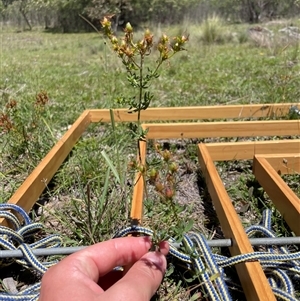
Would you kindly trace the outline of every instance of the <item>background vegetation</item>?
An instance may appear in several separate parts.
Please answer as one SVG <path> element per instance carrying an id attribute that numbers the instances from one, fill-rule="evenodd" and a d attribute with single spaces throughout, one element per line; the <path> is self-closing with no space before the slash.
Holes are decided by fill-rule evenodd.
<path id="1" fill-rule="evenodd" d="M 37 26 L 44 26 L 44 28 L 66 32 L 74 32 L 91 30 L 87 23 L 79 16 L 82 15 L 95 25 L 99 27 L 99 20 L 105 15 L 114 14 L 115 27 L 121 27 L 125 22 L 130 21 L 134 26 L 145 24 L 145 22 L 157 24 L 179 24 L 186 18 L 193 21 L 200 22 L 209 15 L 215 13 L 233 22 L 260 22 L 273 19 L 282 18 L 290 18 L 298 15 L 300 11 L 299 0 L 226 0 L 222 1 L 214 0 L 140 0 L 71 0 L 67 1 L 63 0 L 0 0 L 0 17 L 5 24 L 12 25 L 21 28 L 31 29 Z"/>
<path id="2" fill-rule="evenodd" d="M 0 102 L 0 202 L 6 202 L 45 155 L 82 112 L 86 108 L 113 108 L 121 106 L 114 101 L 121 95 L 131 95 L 132 91 L 127 85 L 122 63 L 117 60 L 106 40 L 97 33 L 54 33 L 43 30 L 40 25 L 45 25 L 45 15 L 48 28 L 58 29 L 62 32 L 83 30 L 78 24 L 78 13 L 83 14 L 96 24 L 97 12 L 93 18 L 87 6 L 96 5 L 96 1 L 77 1 L 47 1 L 25 1 L 3 2 L 2 11 L 1 54 Z M 236 24 L 242 20 L 253 21 L 249 16 L 246 3 L 262 4 L 262 1 L 195 1 L 201 18 L 195 19 L 190 6 L 192 1 L 181 1 L 182 6 L 178 6 L 178 19 L 172 20 L 159 5 L 164 1 L 129 1 L 123 4 L 134 6 L 135 10 L 125 9 L 141 29 L 151 23 L 156 39 L 164 32 L 170 35 L 189 34 L 188 51 L 180 53 L 163 70 L 160 78 L 151 85 L 150 89 L 154 93 L 153 106 L 176 106 L 293 102 L 299 102 L 299 41 L 297 34 L 281 30 L 300 25 L 297 19 L 285 19 L 273 20 L 259 24 Z M 119 229 L 128 226 L 133 183 L 133 170 L 128 167 L 136 156 L 136 145 L 130 134 L 130 124 L 107 125 L 100 123 L 90 126 L 59 170 L 39 200 L 40 204 L 32 213 L 36 220 L 40 219 L 47 227 L 47 232 L 62 233 L 66 245 L 85 245 L 109 238 Z M 195 146 L 199 139 L 158 141 L 162 150 L 170 151 L 172 160 L 178 164 L 176 187 L 176 211 L 183 221 L 188 216 L 194 221 L 193 229 L 202 233 L 208 238 L 222 238 L 222 232 L 198 168 Z M 274 212 L 273 223 L 278 236 L 289 236 L 291 232 L 252 175 L 251 161 L 219 163 L 217 167 L 245 226 L 259 222 L 263 208 L 272 208 Z M 205 296 L 200 285 L 191 288 L 190 278 L 178 270 L 169 269 L 167 278 L 156 296 L 156 300 L 195 300 Z M 169 229 L 172 236 L 177 234 L 172 213 L 156 192 L 150 188 L 149 196 L 145 201 L 144 224 L 154 229 Z M 149 164 L 163 171 L 164 163 L 157 152 L 150 145 L 148 154 Z M 300 196 L 299 174 L 284 177 L 289 186 Z M 31 31 L 19 32 L 25 23 L 18 6 L 26 3 L 28 21 L 32 27 Z M 267 1 L 273 3 L 278 13 L 282 10 L 287 15 L 294 13 L 280 1 Z M 147 13 L 141 14 L 146 9 L 161 13 L 161 19 L 147 19 Z M 242 294 L 238 281 L 233 278 L 231 285 L 236 294 Z M 105 13 L 114 12 L 119 18 L 119 24 L 126 19 L 121 12 L 108 9 Z M 175 10 L 180 1 L 168 1 Z M 100 12 L 101 5 L 113 5 L 113 2 L 98 2 Z M 291 1 L 292 8 L 298 9 L 296 1 Z M 224 18 L 214 15 L 214 11 L 222 13 Z M 240 295 L 235 299 L 244 300 Z"/>

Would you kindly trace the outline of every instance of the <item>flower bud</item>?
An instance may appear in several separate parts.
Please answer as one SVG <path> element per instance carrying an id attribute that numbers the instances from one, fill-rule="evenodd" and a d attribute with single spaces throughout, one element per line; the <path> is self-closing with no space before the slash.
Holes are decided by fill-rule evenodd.
<path id="1" fill-rule="evenodd" d="M 118 40 L 116 36 L 112 35 L 110 39 L 111 39 L 111 43 L 114 44 L 118 44 Z"/>
<path id="2" fill-rule="evenodd" d="M 158 51 L 161 53 L 164 51 L 165 47 L 163 44 L 159 43 L 157 47 Z"/>
<path id="3" fill-rule="evenodd" d="M 170 200 L 171 199 L 174 197 L 174 190 L 173 190 L 168 187 L 166 187 L 164 193 L 165 191 L 165 195 L 166 199 Z"/>
<path id="4" fill-rule="evenodd" d="M 181 38 L 182 43 L 184 43 L 188 41 L 189 39 L 189 34 L 188 36 L 184 36 L 184 34 Z"/>
<path id="5" fill-rule="evenodd" d="M 119 53 L 119 50 L 120 48 L 118 44 L 114 44 L 113 46 L 113 50 L 118 53 Z"/>
<path id="6" fill-rule="evenodd" d="M 125 27 L 125 32 L 130 33 L 134 32 L 133 31 L 133 29 L 130 23 L 128 21 Z"/>
<path id="7" fill-rule="evenodd" d="M 146 166 L 142 164 L 139 164 L 138 169 L 141 173 L 144 173 L 146 170 Z"/>
<path id="8" fill-rule="evenodd" d="M 169 39 L 167 35 L 163 34 L 160 40 L 162 44 L 166 44 L 167 43 Z"/>
<path id="9" fill-rule="evenodd" d="M 172 174 L 178 171 L 178 166 L 175 162 L 171 162 L 173 163 L 170 163 L 169 168 L 169 170 Z"/>
<path id="10" fill-rule="evenodd" d="M 169 150 L 165 150 L 162 155 L 164 160 L 164 161 L 168 162 L 170 160 L 171 156 L 171 154 Z"/>
<path id="11" fill-rule="evenodd" d="M 168 173 L 166 177 L 166 180 L 168 183 L 173 185 L 174 184 L 174 180 L 175 180 L 173 175 L 170 173 Z"/>
<path id="12" fill-rule="evenodd" d="M 161 192 L 163 191 L 164 187 L 164 186 L 161 182 L 157 182 L 156 181 L 155 186 L 156 191 Z"/>
<path id="13" fill-rule="evenodd" d="M 163 61 L 164 61 L 168 59 L 169 57 L 168 51 L 163 51 L 161 55 L 162 62 Z"/>
<path id="14" fill-rule="evenodd" d="M 145 53 L 146 49 L 146 43 L 144 39 L 140 40 L 137 44 L 137 47 L 140 51 L 140 53 Z"/>
<path id="15" fill-rule="evenodd" d="M 157 180 L 159 174 L 157 170 L 154 168 L 153 167 L 150 171 L 149 177 L 151 182 L 152 181 L 153 182 Z"/>
<path id="16" fill-rule="evenodd" d="M 146 40 L 147 47 L 151 47 L 153 44 L 153 36 L 150 31 L 150 30 L 147 29 L 145 32 L 144 36 L 145 42 Z"/>
<path id="17" fill-rule="evenodd" d="M 103 27 L 108 27 L 106 26 L 110 25 L 110 22 L 105 16 L 102 21 L 100 21 Z"/>

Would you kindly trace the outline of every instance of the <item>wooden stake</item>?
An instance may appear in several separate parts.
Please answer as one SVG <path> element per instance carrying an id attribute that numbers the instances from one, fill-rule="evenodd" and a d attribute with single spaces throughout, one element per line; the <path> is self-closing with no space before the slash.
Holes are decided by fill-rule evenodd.
<path id="1" fill-rule="evenodd" d="M 131 210 L 131 219 L 133 224 L 140 224 L 142 221 L 143 206 L 144 188 L 145 184 L 144 179 L 144 173 L 139 171 L 137 173 L 135 177 L 135 181 L 134 182 L 135 184 L 133 192 L 133 196 Z M 143 166 L 145 166 L 146 152 L 146 142 L 144 141 L 140 141 L 139 144 L 140 154 L 138 154 L 137 161 Z"/>

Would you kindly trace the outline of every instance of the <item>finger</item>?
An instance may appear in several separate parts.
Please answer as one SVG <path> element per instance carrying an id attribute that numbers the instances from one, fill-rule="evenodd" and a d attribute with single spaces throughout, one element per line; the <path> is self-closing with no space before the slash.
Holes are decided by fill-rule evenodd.
<path id="1" fill-rule="evenodd" d="M 44 295 L 53 289 L 50 288 L 54 287 L 65 292 L 67 297 L 68 292 L 72 291 L 72 289 L 76 292 L 80 287 L 84 286 L 97 293 L 102 291 L 97 284 L 99 278 L 109 272 L 116 266 L 129 264 L 138 260 L 145 254 L 146 254 L 151 246 L 151 241 L 149 237 L 128 237 L 124 238 L 120 238 L 96 244 L 73 254 L 67 257 L 58 264 L 50 268 L 43 276 L 41 294 Z M 65 280 L 68 279 L 67 286 Z M 44 299 L 48 301 L 52 299 Z"/>
<path id="2" fill-rule="evenodd" d="M 158 288 L 163 278 L 166 268 L 166 259 L 164 255 L 168 253 L 168 243 L 162 244 L 162 249 L 163 253 L 159 252 L 150 252 L 145 255 L 138 261 L 134 264 L 124 277 L 120 280 L 113 286 L 104 293 L 102 298 L 106 300 L 120 300 L 120 296 L 124 296 L 122 300 L 132 300 L 149 301 L 154 294 Z"/>
<path id="3" fill-rule="evenodd" d="M 169 250 L 169 243 L 166 241 L 162 241 L 161 243 L 160 241 L 159 247 L 159 251 L 165 256 L 168 254 Z"/>
<path id="4" fill-rule="evenodd" d="M 127 273 L 134 263 L 130 264 L 129 264 L 123 267 L 123 272 L 121 271 L 112 271 L 107 274 L 99 279 L 98 283 L 103 290 L 105 291 L 122 278 Z M 162 254 L 166 256 L 168 254 L 169 250 L 169 246 L 168 242 L 161 242 L 159 245 L 159 249 Z"/>
<path id="5" fill-rule="evenodd" d="M 123 266 L 134 262 L 141 258 L 148 251 L 151 246 L 151 239 L 148 237 L 128 237 L 124 238 L 120 238 L 107 241 L 94 245 L 66 258 L 65 264 L 69 266 L 76 264 L 78 269 L 86 273 L 87 276 L 95 281 L 117 266 Z"/>

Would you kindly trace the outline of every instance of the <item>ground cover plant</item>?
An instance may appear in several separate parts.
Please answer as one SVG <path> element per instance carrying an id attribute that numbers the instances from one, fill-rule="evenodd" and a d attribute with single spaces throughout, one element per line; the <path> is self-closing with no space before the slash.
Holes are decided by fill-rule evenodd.
<path id="1" fill-rule="evenodd" d="M 85 108 L 115 108 L 123 105 L 114 101 L 121 95 L 130 96 L 132 91 L 126 82 L 122 61 L 117 60 L 107 41 L 96 33 L 82 34 L 53 34 L 37 31 L 17 33 L 8 29 L 0 33 L 2 44 L 1 55 L 0 102 L 1 106 L 0 167 L 0 202 L 6 202 L 20 184 L 48 151 Z M 178 106 L 250 103 L 289 102 L 299 101 L 299 42 L 281 37 L 277 30 L 290 23 L 265 25 L 279 35 L 276 44 L 259 44 L 258 39 L 252 40 L 245 25 L 223 25 L 210 35 L 206 31 L 218 24 L 214 18 L 214 24 L 194 25 L 189 24 L 154 30 L 155 37 L 167 32 L 172 36 L 190 33 L 188 52 L 181 52 L 162 69 L 160 77 L 152 83 L 151 90 L 155 91 L 151 106 Z M 128 225 L 133 183 L 133 169 L 127 168 L 136 156 L 136 141 L 132 139 L 128 124 L 100 124 L 91 125 L 47 188 L 40 201 L 46 206 L 33 213 L 55 232 L 61 232 L 67 245 L 86 245 L 109 238 L 118 230 Z M 222 233 L 198 168 L 195 146 L 199 139 L 160 141 L 149 150 L 149 156 L 155 171 L 165 163 L 167 157 L 174 163 L 176 212 L 182 217 L 189 215 L 194 222 L 193 229 L 210 237 L 222 237 Z M 245 226 L 258 222 L 261 216 L 260 207 L 272 205 L 254 180 L 251 171 L 251 162 L 219 163 L 218 168 L 239 211 Z M 205 296 L 201 286 L 188 282 L 192 280 L 183 272 L 171 269 L 154 300 L 194 300 Z M 161 199 L 159 188 L 154 183 L 150 199 L 145 201 L 145 224 L 150 227 L 158 223 L 173 230 L 174 237 L 180 232 L 174 225 L 173 213 Z M 276 214 L 274 220 L 278 235 L 291 235 L 288 228 Z M 293 190 L 299 195 L 299 175 L 285 177 Z M 151 188 L 151 168 L 148 181 Z"/>

